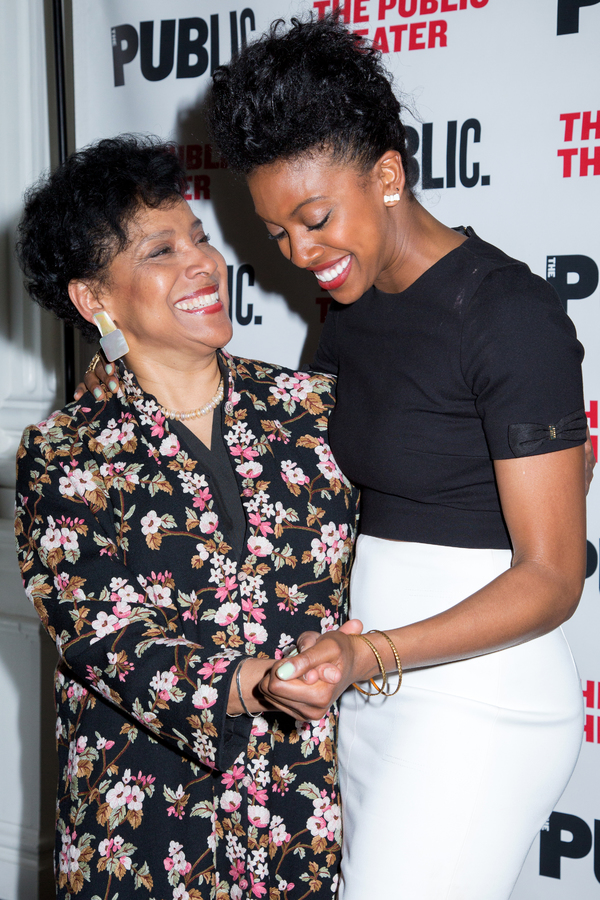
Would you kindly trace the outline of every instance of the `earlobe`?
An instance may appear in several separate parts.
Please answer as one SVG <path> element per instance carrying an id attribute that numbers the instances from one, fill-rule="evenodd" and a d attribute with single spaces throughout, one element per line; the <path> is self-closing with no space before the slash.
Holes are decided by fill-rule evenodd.
<path id="1" fill-rule="evenodd" d="M 67 287 L 71 301 L 85 320 L 94 323 L 100 332 L 99 342 L 108 361 L 112 362 L 128 353 L 129 349 L 125 336 L 115 324 L 108 313 L 103 307 L 91 286 L 84 282 L 77 280 L 72 280 Z"/>
<path id="2" fill-rule="evenodd" d="M 383 199 L 386 206 L 394 206 L 399 202 L 405 186 L 405 176 L 404 169 L 400 155 L 398 151 L 394 150 L 385 153 L 378 162 L 379 176 L 383 192 Z"/>
<path id="3" fill-rule="evenodd" d="M 89 322 L 93 322 L 93 316 L 103 309 L 90 285 L 85 282 L 77 280 L 72 280 L 68 286 L 68 291 L 70 299 L 73 304 L 84 319 Z"/>

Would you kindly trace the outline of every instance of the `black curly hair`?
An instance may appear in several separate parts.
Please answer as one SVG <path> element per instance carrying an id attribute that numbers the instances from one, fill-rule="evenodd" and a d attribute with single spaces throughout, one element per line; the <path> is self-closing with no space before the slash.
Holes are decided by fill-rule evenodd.
<path id="1" fill-rule="evenodd" d="M 90 280 L 100 286 L 107 283 L 109 266 L 116 255 L 129 244 L 129 226 L 141 207 L 157 208 L 174 204 L 183 196 L 186 184 L 185 173 L 172 145 L 151 136 L 127 134 L 101 140 L 71 155 L 53 172 L 42 177 L 26 194 L 24 212 L 18 229 L 17 256 L 25 277 L 25 285 L 32 299 L 68 323 L 77 326 L 88 341 L 98 337 L 97 328 L 81 316 L 69 298 L 68 285 L 71 280 Z"/>
<path id="2" fill-rule="evenodd" d="M 215 70 L 208 108 L 209 125 L 222 157 L 234 171 L 246 176 L 258 167 L 280 158 L 289 159 L 311 151 L 329 150 L 336 161 L 353 163 L 365 174 L 388 149 L 399 151 L 408 178 L 412 172 L 407 154 L 405 129 L 400 118 L 401 106 L 392 89 L 391 77 L 382 64 L 380 52 L 341 24 L 338 14 L 331 14 L 319 20 L 312 15 L 307 21 L 291 18 L 291 28 L 286 31 L 284 19 L 276 20 L 265 35 L 245 48 L 227 64 Z"/>

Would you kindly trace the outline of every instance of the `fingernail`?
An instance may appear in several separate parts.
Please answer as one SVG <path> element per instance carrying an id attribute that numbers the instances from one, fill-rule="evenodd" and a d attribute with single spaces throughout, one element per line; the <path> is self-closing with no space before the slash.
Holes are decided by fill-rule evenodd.
<path id="1" fill-rule="evenodd" d="M 97 387 L 93 389 L 93 394 L 95 398 L 96 399 L 100 399 L 102 396 L 103 392 L 101 388 Z"/>
<path id="2" fill-rule="evenodd" d="M 114 393 L 116 391 L 118 386 L 116 381 L 115 380 L 111 380 L 108 385 L 110 390 Z"/>
<path id="3" fill-rule="evenodd" d="M 110 363 L 105 366 L 105 370 L 108 375 L 109 375 L 113 374 L 114 370 L 114 366 Z"/>
<path id="4" fill-rule="evenodd" d="M 276 673 L 278 678 L 285 681 L 289 680 L 293 678 L 295 673 L 295 668 L 291 662 L 286 662 L 277 669 Z"/>

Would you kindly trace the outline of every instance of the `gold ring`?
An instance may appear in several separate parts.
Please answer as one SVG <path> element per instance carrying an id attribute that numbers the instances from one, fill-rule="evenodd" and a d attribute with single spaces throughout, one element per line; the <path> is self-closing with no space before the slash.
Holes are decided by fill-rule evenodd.
<path id="1" fill-rule="evenodd" d="M 88 365 L 86 370 L 86 374 L 90 373 L 95 371 L 95 368 L 98 363 L 103 362 L 102 358 L 99 351 L 93 356 L 93 357 Z"/>

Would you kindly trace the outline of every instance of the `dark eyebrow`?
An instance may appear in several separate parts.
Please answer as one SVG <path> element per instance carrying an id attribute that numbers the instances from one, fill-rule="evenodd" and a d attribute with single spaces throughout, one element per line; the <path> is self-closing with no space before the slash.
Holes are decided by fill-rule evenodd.
<path id="1" fill-rule="evenodd" d="M 139 241 L 138 246 L 142 246 L 146 243 L 150 241 L 167 237 L 172 236 L 174 232 L 173 229 L 162 230 L 145 236 Z M 203 227 L 201 220 L 195 219 L 191 225 L 191 232 L 199 227 L 197 226 Z"/>
<path id="2" fill-rule="evenodd" d="M 141 246 L 148 242 L 156 239 L 165 238 L 172 235 L 174 233 L 172 229 L 169 229 L 149 234 L 140 239 L 138 246 Z"/>
<path id="3" fill-rule="evenodd" d="M 321 200 L 326 199 L 324 195 L 321 195 L 308 198 L 299 203 L 294 209 L 291 214 L 292 217 L 297 214 L 297 213 L 304 205 Z"/>
<path id="4" fill-rule="evenodd" d="M 325 195 L 320 195 L 318 196 L 310 197 L 300 202 L 293 210 L 290 215 L 290 217 L 295 216 L 302 207 L 306 205 L 320 200 L 327 199 Z M 269 223 L 269 220 L 264 219 L 258 212 L 257 214 L 264 222 Z"/>

